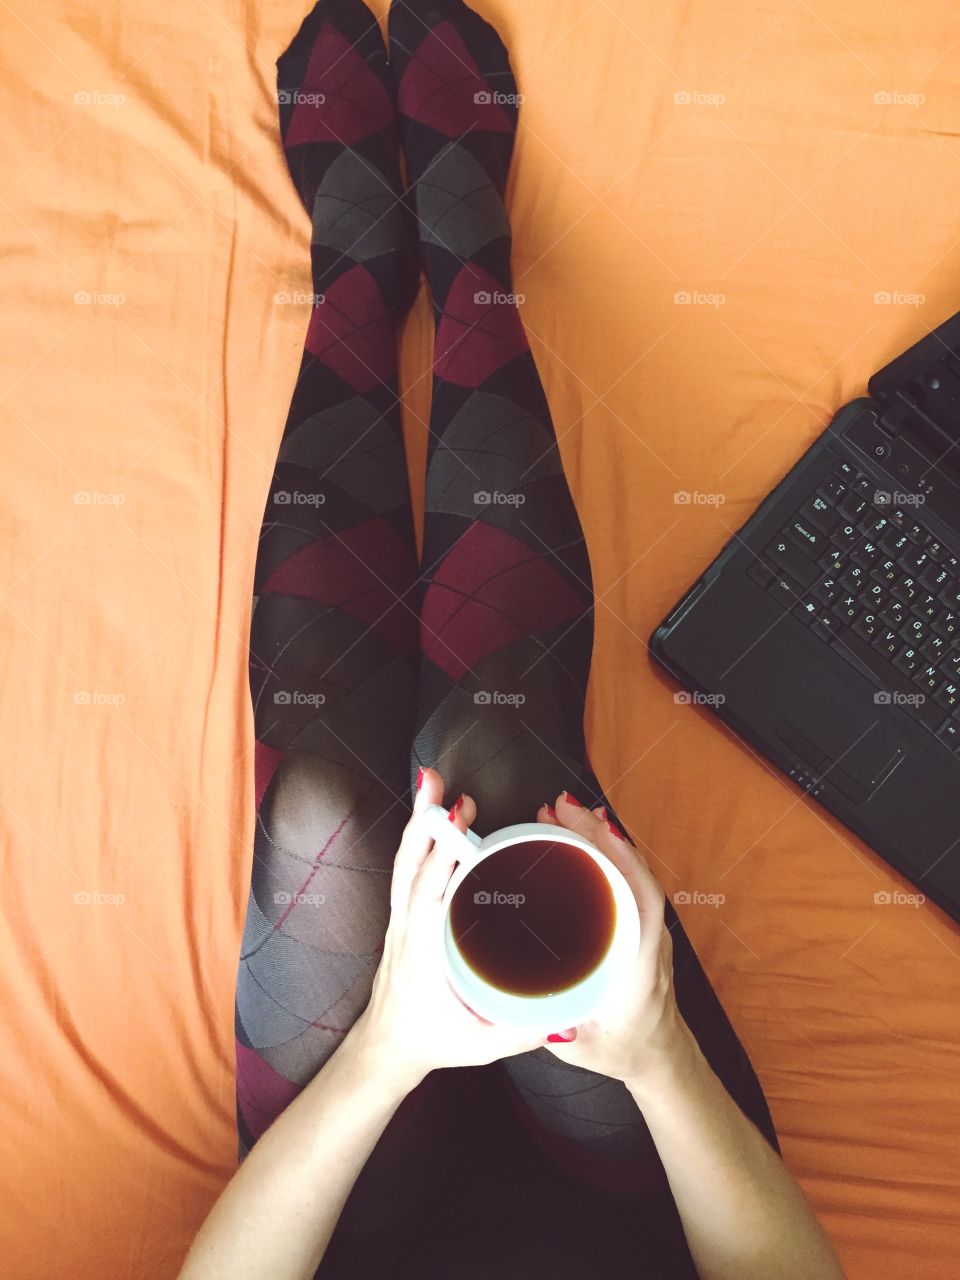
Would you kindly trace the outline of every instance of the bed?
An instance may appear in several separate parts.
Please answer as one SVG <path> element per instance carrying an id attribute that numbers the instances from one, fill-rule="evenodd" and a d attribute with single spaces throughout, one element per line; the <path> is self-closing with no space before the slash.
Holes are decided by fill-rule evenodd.
<path id="1" fill-rule="evenodd" d="M 960 13 L 944 0 L 736 0 L 667 6 L 616 0 L 475 0 L 506 36 L 525 101 L 511 188 L 517 288 L 590 547 L 599 604 L 587 728 L 593 762 L 612 802 L 682 911 L 689 932 L 761 1075 L 789 1163 L 837 1244 L 851 1280 L 943 1280 L 960 1266 L 960 931 L 934 906 L 908 901 L 912 887 L 701 709 L 681 704 L 645 650 L 651 628 L 868 374 L 960 307 Z M 54 13 L 4 6 L 2 258 L 9 317 L 1 398 L 8 462 L 2 473 L 3 930 L 6 1050 L 0 1059 L 4 1272 L 15 1280 L 174 1277 L 191 1238 L 234 1166 L 232 990 L 252 855 L 252 728 L 244 663 L 259 519 L 308 321 L 309 227 L 285 169 L 277 132 L 273 69 L 308 5 L 177 0 L 170 6 L 63 0 Z M 416 490 L 421 484 L 429 390 L 430 307 L 422 293 L 403 335 L 407 441 Z"/>

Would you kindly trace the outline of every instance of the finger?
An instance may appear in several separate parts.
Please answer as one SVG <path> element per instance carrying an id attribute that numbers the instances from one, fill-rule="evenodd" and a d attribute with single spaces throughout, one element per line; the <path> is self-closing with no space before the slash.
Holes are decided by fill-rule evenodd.
<path id="1" fill-rule="evenodd" d="M 442 803 L 444 787 L 443 779 L 437 771 L 426 767 L 414 800 L 413 813 L 403 832 L 395 860 L 393 877 L 391 885 L 391 911 L 405 911 L 409 902 L 410 892 L 415 875 L 431 847 L 432 841 L 422 825 L 416 820 L 429 805 Z"/>
<path id="2" fill-rule="evenodd" d="M 441 903 L 449 881 L 458 860 L 458 851 L 455 843 L 446 844 L 441 842 L 423 859 L 414 879 L 410 895 L 410 915 L 431 910 Z M 461 804 L 454 817 L 454 825 L 461 831 L 465 831 L 468 824 L 463 814 L 476 815 L 476 807 L 473 798 L 465 795 Z"/>
<path id="3" fill-rule="evenodd" d="M 645 858 L 628 842 L 612 830 L 609 825 L 604 825 L 599 833 L 598 846 L 624 876 L 634 895 L 639 912 L 641 928 L 641 951 L 649 951 L 659 946 L 663 929 L 665 898 L 664 891 L 650 869 Z"/>
<path id="4" fill-rule="evenodd" d="M 553 806 L 545 803 L 539 807 L 536 813 L 536 821 L 548 825 L 560 825 L 555 811 Z"/>
<path id="5" fill-rule="evenodd" d="M 560 792 L 555 803 L 555 810 L 560 824 L 596 843 L 603 825 L 600 819 L 568 792 Z"/>

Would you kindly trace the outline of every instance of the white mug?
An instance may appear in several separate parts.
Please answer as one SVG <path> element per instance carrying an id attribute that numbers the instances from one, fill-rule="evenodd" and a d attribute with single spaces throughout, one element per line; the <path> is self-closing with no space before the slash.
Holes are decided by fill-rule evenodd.
<path id="1" fill-rule="evenodd" d="M 522 823 L 504 827 L 481 839 L 473 830 L 461 831 L 449 819 L 449 812 L 438 804 L 423 811 L 427 829 L 434 840 L 454 852 L 459 863 L 451 877 L 444 896 L 444 950 L 448 980 L 460 999 L 485 1020 L 548 1034 L 578 1025 L 594 1015 L 637 955 L 640 939 L 640 922 L 635 896 L 624 876 L 601 850 L 579 835 L 563 827 L 542 823 Z M 455 940 L 451 920 L 452 898 L 463 881 L 480 862 L 507 846 L 531 839 L 546 840 L 576 846 L 595 861 L 604 874 L 614 897 L 615 918 L 610 945 L 599 963 L 577 984 L 555 993 L 533 996 L 509 992 L 491 985 L 466 962 Z"/>

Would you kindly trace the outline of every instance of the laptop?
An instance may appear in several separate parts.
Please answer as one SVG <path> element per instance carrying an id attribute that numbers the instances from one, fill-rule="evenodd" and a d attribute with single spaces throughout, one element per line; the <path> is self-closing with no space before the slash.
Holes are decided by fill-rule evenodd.
<path id="1" fill-rule="evenodd" d="M 867 395 L 847 404 L 657 627 L 649 642 L 653 655 L 689 693 L 677 697 L 707 707 L 956 920 L 960 920 L 960 312 L 872 376 Z"/>

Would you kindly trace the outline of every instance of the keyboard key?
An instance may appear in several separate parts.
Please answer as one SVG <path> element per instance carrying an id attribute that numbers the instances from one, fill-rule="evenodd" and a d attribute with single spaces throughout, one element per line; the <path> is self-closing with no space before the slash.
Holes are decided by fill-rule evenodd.
<path id="1" fill-rule="evenodd" d="M 848 492 L 839 504 L 838 509 L 839 514 L 845 521 L 856 524 L 870 510 L 867 501 L 856 492 Z"/>
<path id="2" fill-rule="evenodd" d="M 936 594 L 948 587 L 952 581 L 950 576 L 942 566 L 931 560 L 920 575 L 920 583 L 927 591 Z"/>
<path id="3" fill-rule="evenodd" d="M 892 660 L 903 646 L 903 641 L 897 633 L 887 628 L 881 628 L 873 640 L 873 644 L 879 653 Z"/>
<path id="4" fill-rule="evenodd" d="M 821 613 L 818 617 L 814 619 L 810 627 L 810 633 L 824 641 L 829 641 L 843 630 L 838 619 L 830 613 Z"/>
<path id="5" fill-rule="evenodd" d="M 839 479 L 834 476 L 828 476 L 822 483 L 818 492 L 830 503 L 835 506 L 843 497 L 847 491 L 846 487 Z"/>
<path id="6" fill-rule="evenodd" d="M 833 576 L 827 575 L 814 585 L 811 593 L 818 602 L 825 606 L 831 605 L 841 593 L 841 588 L 837 580 Z"/>
<path id="7" fill-rule="evenodd" d="M 838 550 L 845 552 L 859 541 L 860 536 L 854 521 L 837 526 L 830 535 L 831 545 Z"/>
<path id="8" fill-rule="evenodd" d="M 920 595 L 919 586 L 915 578 L 909 576 L 900 579 L 896 585 L 892 588 L 892 596 L 906 605 L 909 605 Z"/>
<path id="9" fill-rule="evenodd" d="M 944 683 L 944 678 L 939 670 L 931 666 L 924 666 L 913 678 L 914 683 L 929 697 L 934 696 Z"/>
<path id="10" fill-rule="evenodd" d="M 889 596 L 885 588 L 879 583 L 872 582 L 867 584 L 861 590 L 858 597 L 861 603 L 867 608 L 878 612 L 882 610 L 889 601 Z"/>
<path id="11" fill-rule="evenodd" d="M 927 534 L 923 527 L 914 520 L 908 520 L 903 527 L 903 530 L 913 543 L 922 543 L 926 540 Z"/>
<path id="12" fill-rule="evenodd" d="M 850 485 L 860 478 L 861 474 L 853 465 L 846 461 L 841 461 L 834 467 L 834 472 L 845 484 Z"/>
<path id="13" fill-rule="evenodd" d="M 804 504 L 798 515 L 803 522 L 811 525 L 822 533 L 827 534 L 839 523 L 839 518 L 831 505 L 821 497 L 815 496 Z"/>
<path id="14" fill-rule="evenodd" d="M 878 545 L 868 539 L 860 541 L 852 550 L 851 555 L 853 562 L 868 570 L 873 567 L 874 563 L 880 558 L 882 554 Z"/>
<path id="15" fill-rule="evenodd" d="M 884 516 L 877 517 L 872 511 L 870 520 L 862 521 L 859 526 L 862 533 L 869 541 L 879 543 L 890 529 L 889 520 Z"/>
<path id="16" fill-rule="evenodd" d="M 881 559 L 876 562 L 871 571 L 870 575 L 873 580 L 889 588 L 898 581 L 902 574 L 894 560 L 888 559 Z"/>
<path id="17" fill-rule="evenodd" d="M 944 611 L 934 621 L 932 625 L 935 633 L 943 637 L 950 643 L 957 639 L 960 634 L 960 616 L 949 611 Z"/>
<path id="18" fill-rule="evenodd" d="M 928 637 L 921 647 L 921 652 L 926 661 L 932 664 L 938 664 L 948 651 L 949 647 L 943 637 L 934 634 Z"/>
<path id="19" fill-rule="evenodd" d="M 952 750 L 956 752 L 960 750 L 960 725 L 955 720 L 949 719 L 944 721 L 943 725 L 936 732 L 937 738 Z"/>
<path id="20" fill-rule="evenodd" d="M 955 682 L 948 682 L 938 688 L 934 695 L 934 702 L 949 713 L 953 713 L 960 705 L 960 686 Z"/>
<path id="21" fill-rule="evenodd" d="M 884 606 L 880 613 L 881 621 L 888 627 L 899 632 L 908 619 L 907 609 L 902 603 L 891 598 Z"/>
<path id="22" fill-rule="evenodd" d="M 866 611 L 857 621 L 852 628 L 854 632 L 865 640 L 870 642 L 880 632 L 882 625 L 876 613 Z"/>
<path id="23" fill-rule="evenodd" d="M 904 534 L 891 527 L 880 540 L 881 550 L 892 559 L 897 559 L 908 551 L 912 545 Z"/>
<path id="24" fill-rule="evenodd" d="M 801 597 L 800 588 L 791 580 L 779 575 L 767 588 L 767 593 L 785 609 L 792 609 Z"/>
<path id="25" fill-rule="evenodd" d="M 910 552 L 905 555 L 900 559 L 900 563 L 906 574 L 910 576 L 919 578 L 929 563 L 929 559 L 925 552 L 913 546 Z"/>
<path id="26" fill-rule="evenodd" d="M 784 574 L 806 588 L 820 577 L 819 566 L 792 541 L 786 538 L 773 540 L 764 553 L 779 572 Z"/>
<path id="27" fill-rule="evenodd" d="M 919 648 L 924 644 L 931 634 L 930 629 L 927 624 L 919 619 L 911 618 L 901 630 L 901 635 L 905 642 Z"/>
<path id="28" fill-rule="evenodd" d="M 894 667 L 908 677 L 912 677 L 920 668 L 922 664 L 921 656 L 916 649 L 908 646 L 901 651 L 893 660 Z"/>
<path id="29" fill-rule="evenodd" d="M 803 520 L 798 516 L 789 523 L 783 530 L 785 536 L 804 549 L 805 553 L 815 558 L 827 545 L 827 537 L 808 521 Z"/>
<path id="30" fill-rule="evenodd" d="M 855 597 L 849 594 L 841 594 L 832 607 L 832 611 L 843 624 L 853 625 L 860 616 L 862 609 Z"/>
<path id="31" fill-rule="evenodd" d="M 927 594 L 919 597 L 911 603 L 911 611 L 913 615 L 932 625 L 942 611 L 942 606 L 935 596 Z"/>
<path id="32" fill-rule="evenodd" d="M 960 652 L 952 652 L 941 662 L 940 666 L 945 675 L 949 679 L 960 679 Z"/>
<path id="33" fill-rule="evenodd" d="M 948 553 L 939 541 L 933 540 L 926 545 L 925 549 L 930 559 L 938 564 L 945 559 Z"/>
<path id="34" fill-rule="evenodd" d="M 952 611 L 960 612 L 960 583 L 956 582 L 952 582 L 947 588 L 940 592 L 939 598 L 942 604 Z"/>
<path id="35" fill-rule="evenodd" d="M 747 576 L 757 583 L 761 588 L 766 589 L 774 579 L 776 575 L 762 560 L 756 557 L 751 563 L 747 569 Z"/>

